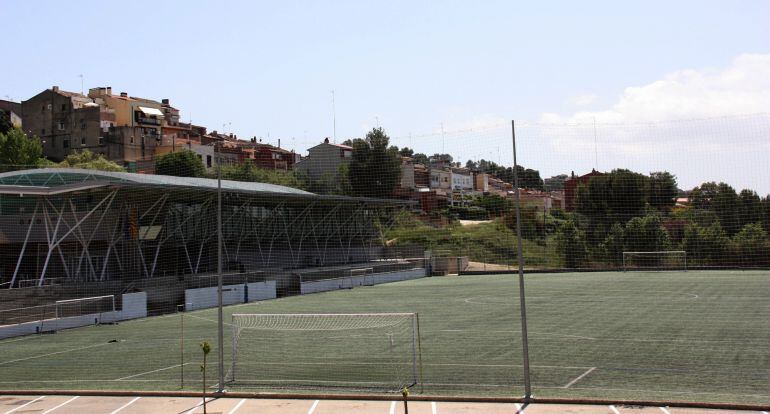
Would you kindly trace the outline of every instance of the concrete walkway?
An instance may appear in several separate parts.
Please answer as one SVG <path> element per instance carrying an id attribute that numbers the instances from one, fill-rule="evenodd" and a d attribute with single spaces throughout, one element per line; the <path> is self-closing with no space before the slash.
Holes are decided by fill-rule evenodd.
<path id="1" fill-rule="evenodd" d="M 87 414 L 91 413 L 112 414 L 167 413 L 176 414 L 192 414 L 203 413 L 201 398 L 131 397 L 55 396 L 31 395 L 27 396 L 0 396 L 0 414 Z M 524 407 L 518 404 L 462 403 L 453 402 L 409 402 L 409 414 L 544 414 L 569 413 L 576 414 L 648 414 L 745 413 L 768 414 L 762 411 L 735 411 L 654 407 L 590 405 L 549 405 L 537 404 Z M 220 398 L 207 401 L 207 414 L 245 414 L 250 413 L 275 414 L 404 414 L 404 403 L 383 401 L 292 400 Z"/>

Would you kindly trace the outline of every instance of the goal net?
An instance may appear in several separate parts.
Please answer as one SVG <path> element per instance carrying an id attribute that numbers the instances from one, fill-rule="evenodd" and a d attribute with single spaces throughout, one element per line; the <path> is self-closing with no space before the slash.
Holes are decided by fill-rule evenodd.
<path id="1" fill-rule="evenodd" d="M 687 255 L 686 251 L 628 251 L 623 253 L 623 271 L 634 270 L 687 270 Z"/>
<path id="2" fill-rule="evenodd" d="M 393 392 L 416 385 L 419 381 L 420 364 L 419 323 L 416 313 L 363 313 L 359 314 L 233 314 L 232 319 L 232 362 L 226 379 L 229 385 L 235 387 L 292 388 L 309 389 L 357 389 Z"/>

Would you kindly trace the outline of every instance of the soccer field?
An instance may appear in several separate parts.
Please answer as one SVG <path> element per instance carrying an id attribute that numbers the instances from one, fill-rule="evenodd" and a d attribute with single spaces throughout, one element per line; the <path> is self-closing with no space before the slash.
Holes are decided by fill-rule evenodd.
<path id="1" fill-rule="evenodd" d="M 533 394 L 539 396 L 770 403 L 770 271 L 691 271 L 687 272 L 617 272 L 530 274 L 525 277 Z M 421 383 L 411 389 L 413 393 L 453 395 L 486 395 L 517 396 L 523 394 L 522 349 L 517 277 L 513 274 L 430 278 L 225 307 L 225 322 L 230 322 L 232 313 L 351 313 L 414 312 L 419 313 L 421 346 Z M 0 389 L 104 389 L 179 390 L 183 371 L 185 390 L 199 390 L 201 354 L 198 344 L 206 339 L 215 347 L 209 356 L 208 384 L 216 384 L 216 308 L 131 321 L 0 341 Z M 393 367 L 382 361 L 389 350 L 387 345 L 362 349 L 357 338 L 335 337 L 334 347 L 311 330 L 291 342 L 239 353 L 239 357 L 254 360 L 248 374 L 253 380 L 247 389 L 235 382 L 230 389 L 250 391 L 326 391 L 340 383 L 364 383 L 393 375 Z M 231 361 L 231 334 L 228 326 L 225 332 L 226 371 Z M 182 321 L 184 325 L 184 354 L 180 353 Z"/>

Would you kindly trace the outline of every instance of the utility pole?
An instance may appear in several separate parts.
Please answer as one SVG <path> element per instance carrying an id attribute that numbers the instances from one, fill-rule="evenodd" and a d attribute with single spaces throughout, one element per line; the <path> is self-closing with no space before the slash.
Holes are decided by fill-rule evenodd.
<path id="1" fill-rule="evenodd" d="M 524 382 L 525 390 L 525 402 L 529 401 L 531 394 L 530 367 L 529 363 L 528 340 L 526 312 L 524 282 L 523 265 L 523 252 L 521 230 L 520 197 L 519 182 L 517 168 L 516 140 L 515 135 L 515 121 L 511 120 L 512 132 L 513 154 L 514 167 L 515 205 L 517 244 L 518 268 L 521 329 L 522 335 Z"/>

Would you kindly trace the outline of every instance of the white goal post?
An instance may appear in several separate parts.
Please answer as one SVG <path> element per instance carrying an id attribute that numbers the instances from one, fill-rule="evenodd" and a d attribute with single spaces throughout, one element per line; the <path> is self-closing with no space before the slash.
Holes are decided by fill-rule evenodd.
<path id="1" fill-rule="evenodd" d="M 55 301 L 54 305 L 56 318 L 94 314 L 99 314 L 116 311 L 114 295 L 104 295 L 100 296 L 72 299 Z"/>
<path id="2" fill-rule="evenodd" d="M 395 392 L 421 384 L 421 349 L 419 331 L 419 316 L 415 313 L 298 313 L 294 314 L 233 314 L 232 319 L 232 359 L 226 380 L 229 385 L 238 387 L 312 389 L 347 389 Z"/>
<path id="3" fill-rule="evenodd" d="M 687 271 L 687 252 L 682 250 L 673 250 L 669 251 L 623 251 L 622 258 L 623 271 L 634 270 L 682 270 Z"/>

